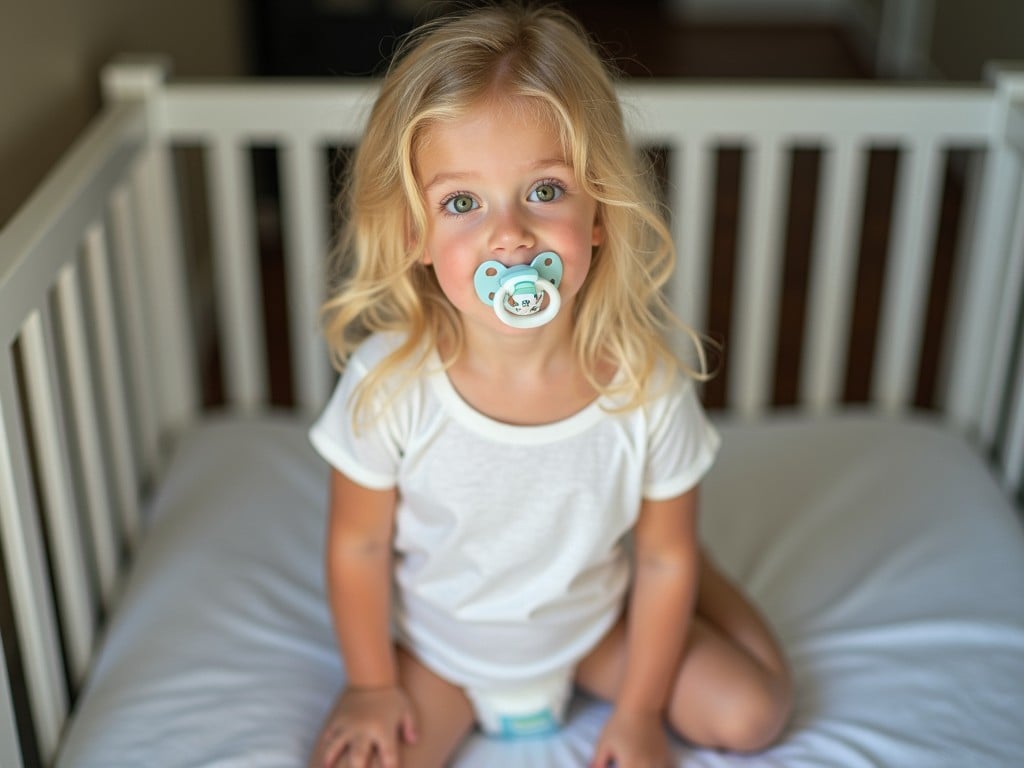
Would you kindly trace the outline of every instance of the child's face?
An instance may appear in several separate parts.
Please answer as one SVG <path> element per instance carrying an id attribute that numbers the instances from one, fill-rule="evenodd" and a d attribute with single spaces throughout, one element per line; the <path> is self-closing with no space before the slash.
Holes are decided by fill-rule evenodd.
<path id="1" fill-rule="evenodd" d="M 474 109 L 461 118 L 437 124 L 425 131 L 414 158 L 416 175 L 427 206 L 427 226 L 424 262 L 433 266 L 441 288 L 466 321 L 484 323 L 505 333 L 523 333 L 503 326 L 490 307 L 479 300 L 473 286 L 474 272 L 482 262 L 494 259 L 509 267 L 528 263 L 540 252 L 555 251 L 562 259 L 564 271 L 559 291 L 563 302 L 560 313 L 570 317 L 572 303 L 589 271 L 592 247 L 599 244 L 603 233 L 597 219 L 598 203 L 578 186 L 574 173 L 562 151 L 557 129 L 526 105 L 506 102 L 500 105 L 489 103 Z"/>

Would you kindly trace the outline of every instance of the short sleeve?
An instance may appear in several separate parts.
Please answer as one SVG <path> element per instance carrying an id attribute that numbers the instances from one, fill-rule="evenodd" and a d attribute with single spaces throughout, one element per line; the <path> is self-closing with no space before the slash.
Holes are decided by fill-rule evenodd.
<path id="1" fill-rule="evenodd" d="M 697 395 L 693 381 L 679 377 L 668 392 L 649 406 L 650 420 L 648 439 L 648 453 L 644 485 L 644 497 L 651 500 L 664 500 L 680 495 L 697 485 L 714 463 L 720 443 L 719 434 L 707 417 Z"/>
<path id="2" fill-rule="evenodd" d="M 379 491 L 396 486 L 402 452 L 401 441 L 396 433 L 393 409 L 388 409 L 378 418 L 361 421 L 358 430 L 354 429 L 352 406 L 354 392 L 367 373 L 367 365 L 357 352 L 348 363 L 323 411 L 309 430 L 309 438 L 314 448 L 326 462 L 358 484 Z"/>

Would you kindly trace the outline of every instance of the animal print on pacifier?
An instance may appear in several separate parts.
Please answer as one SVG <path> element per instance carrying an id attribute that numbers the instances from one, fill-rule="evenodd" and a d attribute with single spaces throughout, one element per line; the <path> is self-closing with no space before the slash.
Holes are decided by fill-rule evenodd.
<path id="1" fill-rule="evenodd" d="M 556 253 L 548 251 L 539 254 L 527 265 L 508 267 L 495 260 L 484 262 L 474 273 L 474 286 L 477 294 L 484 303 L 492 306 L 498 318 L 507 325 L 518 328 L 533 328 L 548 323 L 560 309 L 560 296 L 557 288 L 562 278 L 562 262 Z"/>

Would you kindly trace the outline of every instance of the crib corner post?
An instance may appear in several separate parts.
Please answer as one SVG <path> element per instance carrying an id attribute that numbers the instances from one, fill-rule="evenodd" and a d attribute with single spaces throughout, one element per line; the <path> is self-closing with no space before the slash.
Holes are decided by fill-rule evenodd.
<path id="1" fill-rule="evenodd" d="M 172 69 L 169 58 L 156 55 L 124 55 L 118 57 L 103 67 L 100 75 L 102 91 L 105 101 L 112 102 L 128 99 L 146 99 L 154 95 L 169 79 Z"/>
<path id="2" fill-rule="evenodd" d="M 1005 110 L 1003 129 L 1006 143 L 1020 154 L 1024 154 L 1024 61 L 1009 63 L 1002 63 L 993 68 L 992 76 L 997 92 Z"/>
<path id="3" fill-rule="evenodd" d="M 1007 397 L 1008 373 L 1015 329 L 1020 320 L 1019 298 L 1012 295 L 1020 279 L 1021 255 L 1015 256 L 1014 240 L 1019 240 L 1024 203 L 1021 184 L 1024 167 L 1024 62 L 990 62 L 984 74 L 992 97 L 986 146 L 974 219 L 961 261 L 959 282 L 963 286 L 954 310 L 952 354 L 947 361 L 949 376 L 944 393 L 945 409 L 952 423 L 977 440 L 989 452 L 997 442 Z"/>
<path id="4" fill-rule="evenodd" d="M 998 141 L 1019 155 L 1024 155 L 1024 61 L 993 61 L 986 66 L 984 73 L 985 80 L 993 90 L 995 98 L 995 108 L 993 112 L 993 130 Z"/>
<path id="5" fill-rule="evenodd" d="M 147 342 L 147 363 L 156 387 L 156 419 L 160 428 L 174 430 L 192 421 L 199 408 L 199 379 L 194 351 L 188 281 L 182 233 L 182 222 L 173 156 L 166 119 L 166 91 L 171 69 L 169 59 L 158 56 L 128 55 L 117 58 L 103 69 L 100 82 L 107 103 L 143 102 L 147 117 L 147 143 L 135 173 L 131 189 L 139 219 L 140 246 L 138 254 L 139 289 L 150 312 L 142 332 Z"/>
<path id="6" fill-rule="evenodd" d="M 1013 212 L 1010 218 L 1012 231 L 999 304 L 1001 328 L 996 340 L 1002 377 L 993 387 L 1000 400 L 999 420 L 1003 439 L 997 454 L 1004 486 L 1019 503 L 1024 499 L 1024 335 L 1020 330 L 1024 325 L 1024 61 L 996 62 L 989 73 L 995 85 L 1000 108 L 997 118 L 1002 140 L 1012 156 L 1017 170 L 1016 185 L 1013 191 Z"/>

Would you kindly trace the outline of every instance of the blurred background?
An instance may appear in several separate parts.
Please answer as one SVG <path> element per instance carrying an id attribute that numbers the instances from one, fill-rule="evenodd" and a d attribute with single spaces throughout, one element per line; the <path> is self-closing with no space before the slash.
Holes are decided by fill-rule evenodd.
<path id="1" fill-rule="evenodd" d="M 100 107 L 98 69 L 119 52 L 155 52 L 169 55 L 178 76 L 299 75 L 366 75 L 378 72 L 397 35 L 445 7 L 436 0 L 175 0 L 0 0 L 0 226 L 6 221 Z M 978 80 L 988 59 L 1024 57 L 1024 3 L 1019 0 L 628 0 L 567 0 L 562 4 L 580 16 L 626 74 L 637 76 L 829 78 L 882 78 Z"/>
<path id="2" fill-rule="evenodd" d="M 399 36 L 453 4 L 439 0 L 123 0 L 0 0 L 0 227 L 12 215 L 101 106 L 99 70 L 122 52 L 164 54 L 180 78 L 369 76 L 380 73 Z M 625 76 L 693 79 L 874 80 L 979 82 L 989 60 L 1024 59 L 1024 0 L 564 0 L 558 3 L 579 17 Z M 889 214 L 899 162 L 896 148 L 873 148 L 869 160 L 845 401 L 860 402 L 868 397 L 889 233 Z M 796 403 L 819 151 L 793 151 L 774 405 Z M 290 404 L 289 354 L 275 155 L 253 147 L 259 243 L 273 403 Z M 916 405 L 926 409 L 933 406 L 970 149 L 949 152 L 946 170 Z M 743 153 L 727 145 L 718 149 L 708 318 L 701 330 L 728 345 Z M 202 221 L 202 152 L 178 151 L 179 177 L 185 203 L 194 296 L 212 296 L 208 223 Z M 205 301 L 197 301 L 193 323 L 204 356 L 203 393 L 205 405 L 219 405 L 223 397 L 215 320 Z M 727 365 L 705 388 L 705 404 L 712 408 L 725 404 L 729 373 Z M 648 148 L 663 172 L 665 157 Z"/>

